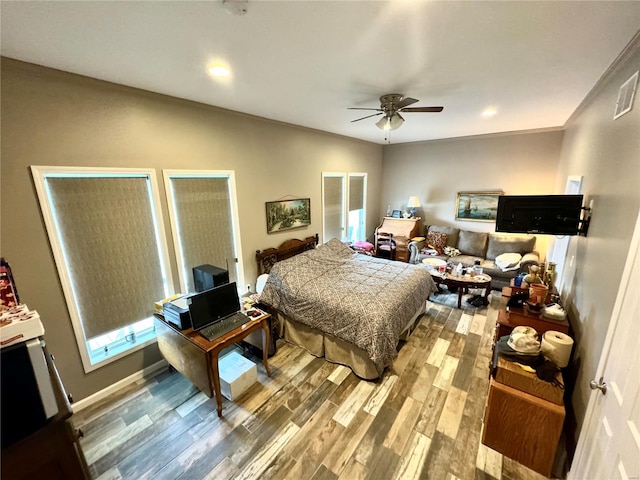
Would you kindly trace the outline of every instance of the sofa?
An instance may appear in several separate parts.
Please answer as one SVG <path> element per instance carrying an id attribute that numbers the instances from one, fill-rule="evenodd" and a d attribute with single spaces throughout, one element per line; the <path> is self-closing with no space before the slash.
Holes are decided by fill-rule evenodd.
<path id="1" fill-rule="evenodd" d="M 499 289 L 510 284 L 510 280 L 522 272 L 528 272 L 530 265 L 539 265 L 539 254 L 535 249 L 536 237 L 532 235 L 480 232 L 476 232 L 453 227 L 434 225 L 426 225 L 424 231 L 424 241 L 412 241 L 409 245 L 409 263 L 420 264 L 424 258 L 437 258 L 442 259 L 455 266 L 459 263 L 464 267 L 472 267 L 477 259 L 483 271 L 492 277 L 492 289 Z"/>

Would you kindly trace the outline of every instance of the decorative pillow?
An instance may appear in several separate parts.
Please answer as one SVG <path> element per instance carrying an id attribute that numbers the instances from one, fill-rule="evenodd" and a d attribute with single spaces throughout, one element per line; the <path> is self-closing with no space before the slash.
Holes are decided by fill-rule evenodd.
<path id="1" fill-rule="evenodd" d="M 444 253 L 449 256 L 452 257 L 458 256 L 462 253 L 458 249 L 454 247 L 446 246 L 444 249 Z"/>
<path id="2" fill-rule="evenodd" d="M 353 243 L 353 247 L 367 251 L 371 251 L 374 249 L 374 245 L 369 242 L 359 240 Z"/>
<path id="3" fill-rule="evenodd" d="M 495 264 L 504 271 L 510 270 L 517 269 L 522 258 L 522 256 L 518 253 L 504 253 L 495 258 Z"/>
<path id="4" fill-rule="evenodd" d="M 428 232 L 426 240 L 428 247 L 433 249 L 437 251 L 438 255 L 441 255 L 445 246 L 447 245 L 447 238 L 448 238 L 447 234 L 439 232 Z"/>

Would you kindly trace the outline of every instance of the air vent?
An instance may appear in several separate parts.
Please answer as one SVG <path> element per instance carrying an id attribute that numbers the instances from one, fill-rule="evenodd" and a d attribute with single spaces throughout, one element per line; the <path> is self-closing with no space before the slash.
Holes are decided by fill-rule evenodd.
<path id="1" fill-rule="evenodd" d="M 637 70 L 620 88 L 613 119 L 616 119 L 620 117 L 631 110 L 633 106 L 635 92 L 638 81 L 639 72 Z"/>

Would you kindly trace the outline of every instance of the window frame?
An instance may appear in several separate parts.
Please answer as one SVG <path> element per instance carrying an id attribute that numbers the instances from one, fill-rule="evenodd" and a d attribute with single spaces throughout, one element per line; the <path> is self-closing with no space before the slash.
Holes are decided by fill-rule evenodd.
<path id="1" fill-rule="evenodd" d="M 366 240 L 367 236 L 367 202 L 368 174 L 364 172 L 322 172 L 322 214 L 323 224 L 322 228 L 323 238 L 323 242 L 327 242 L 326 233 L 326 226 L 324 206 L 325 204 L 325 178 L 342 178 L 342 201 L 341 205 L 342 215 L 342 231 L 341 240 L 349 239 L 347 238 L 349 230 L 349 215 L 350 211 L 349 207 L 350 181 L 351 177 L 363 177 L 363 196 L 362 200 L 363 206 L 363 231 L 364 237 L 360 240 Z"/>
<path id="2" fill-rule="evenodd" d="M 111 177 L 133 177 L 146 178 L 150 203 L 154 217 L 154 234 L 160 260 L 160 267 L 166 295 L 172 295 L 174 288 L 173 274 L 170 267 L 169 252 L 156 174 L 154 169 L 138 168 L 80 167 L 40 166 L 31 166 L 31 171 L 46 229 L 47 236 L 51 247 L 70 317 L 74 334 L 85 373 L 93 371 L 139 350 L 155 342 L 157 338 L 155 334 L 139 343 L 135 343 L 132 347 L 93 363 L 84 333 L 82 322 L 77 305 L 69 271 L 66 266 L 65 255 L 50 199 L 46 182 L 48 177 L 70 177 L 74 176 L 87 178 L 94 177 L 98 178 Z M 122 328 L 131 328 L 132 324 Z"/>
<path id="3" fill-rule="evenodd" d="M 322 217 L 323 221 L 322 226 L 322 233 L 323 243 L 328 241 L 326 233 L 325 197 L 325 178 L 340 178 L 342 181 L 342 192 L 341 205 L 340 207 L 342 216 L 341 229 L 342 231 L 340 241 L 345 237 L 347 226 L 347 215 L 345 215 L 347 199 L 347 175 L 343 172 L 322 172 Z"/>
<path id="4" fill-rule="evenodd" d="M 171 183 L 172 178 L 228 178 L 231 209 L 231 218 L 233 226 L 233 242 L 235 253 L 236 280 L 239 293 L 243 292 L 244 284 L 244 271 L 242 258 L 241 239 L 239 221 L 236 184 L 235 179 L 235 170 L 199 170 L 177 169 L 163 169 L 164 184 L 175 256 L 177 265 L 181 293 L 187 293 L 187 277 L 188 273 L 185 268 L 184 257 L 180 241 L 180 234 L 178 230 L 177 215 Z"/>
<path id="5" fill-rule="evenodd" d="M 349 195 L 350 185 L 350 181 L 352 177 L 362 177 L 363 181 L 363 193 L 362 197 L 363 213 L 363 224 L 362 222 L 363 230 L 363 238 L 358 240 L 366 240 L 367 236 L 367 186 L 368 177 L 367 173 L 361 172 L 350 172 L 347 176 L 347 181 L 348 191 L 347 195 Z M 347 234 L 349 231 L 350 226 L 348 217 L 350 212 L 351 212 L 349 202 L 347 201 L 346 209 L 347 215 L 346 224 L 347 222 L 346 228 Z M 349 196 L 346 198 L 350 198 Z"/>

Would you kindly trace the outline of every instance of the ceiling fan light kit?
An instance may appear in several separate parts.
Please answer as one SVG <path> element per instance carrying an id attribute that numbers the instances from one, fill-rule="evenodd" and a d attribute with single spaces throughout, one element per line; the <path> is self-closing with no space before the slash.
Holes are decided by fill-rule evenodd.
<path id="1" fill-rule="evenodd" d="M 386 131 L 398 129 L 404 123 L 404 119 L 399 112 L 407 112 L 411 113 L 420 112 L 441 112 L 444 107 L 415 107 L 409 108 L 410 105 L 418 102 L 418 100 L 410 97 L 405 97 L 400 94 L 388 94 L 380 97 L 380 108 L 366 108 L 352 107 L 348 109 L 361 110 L 370 110 L 378 112 L 367 116 L 352 120 L 352 123 L 375 116 L 384 115 L 381 119 L 376 122 L 376 126 L 381 129 Z"/>

